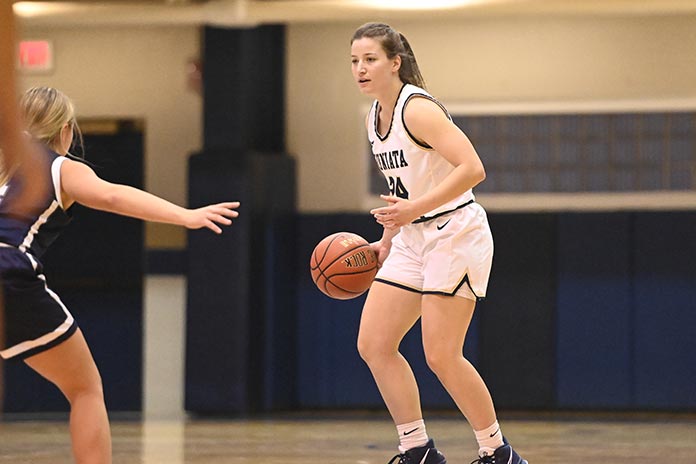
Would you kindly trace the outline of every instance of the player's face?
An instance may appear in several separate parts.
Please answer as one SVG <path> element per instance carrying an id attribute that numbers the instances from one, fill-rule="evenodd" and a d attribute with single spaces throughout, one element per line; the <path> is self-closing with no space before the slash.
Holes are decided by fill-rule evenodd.
<path id="1" fill-rule="evenodd" d="M 381 90 L 388 88 L 394 78 L 398 78 L 399 63 L 398 59 L 389 59 L 382 47 L 379 41 L 371 38 L 362 38 L 354 41 L 351 46 L 351 52 L 352 74 L 361 92 L 367 95 L 373 96 L 379 94 Z"/>

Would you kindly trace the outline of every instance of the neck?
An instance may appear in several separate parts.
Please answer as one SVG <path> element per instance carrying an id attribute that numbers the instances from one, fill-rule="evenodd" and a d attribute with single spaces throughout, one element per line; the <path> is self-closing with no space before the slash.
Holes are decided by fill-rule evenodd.
<path id="1" fill-rule="evenodd" d="M 391 111 L 395 105 L 399 95 L 404 83 L 399 80 L 394 80 L 390 85 L 383 94 L 377 97 L 380 106 L 385 109 Z"/>

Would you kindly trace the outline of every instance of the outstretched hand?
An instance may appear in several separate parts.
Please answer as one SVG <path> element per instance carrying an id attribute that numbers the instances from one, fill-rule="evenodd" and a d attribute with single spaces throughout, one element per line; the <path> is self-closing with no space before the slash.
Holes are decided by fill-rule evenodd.
<path id="1" fill-rule="evenodd" d="M 222 229 L 218 224 L 227 226 L 232 224 L 231 218 L 236 218 L 240 214 L 234 210 L 240 206 L 240 202 L 224 202 L 195 209 L 188 210 L 189 214 L 185 226 L 190 229 L 199 229 L 205 227 L 218 234 L 222 233 Z"/>
<path id="2" fill-rule="evenodd" d="M 381 198 L 390 204 L 386 206 L 373 209 L 369 212 L 375 217 L 376 221 L 386 229 L 391 230 L 397 229 L 412 222 L 419 217 L 418 213 L 414 212 L 413 205 L 409 200 L 390 195 L 380 195 Z"/>

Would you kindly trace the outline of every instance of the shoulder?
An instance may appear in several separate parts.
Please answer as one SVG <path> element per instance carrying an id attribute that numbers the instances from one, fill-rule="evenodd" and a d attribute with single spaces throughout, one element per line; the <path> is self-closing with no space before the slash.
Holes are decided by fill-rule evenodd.
<path id="1" fill-rule="evenodd" d="M 404 99 L 404 111 L 406 111 L 409 107 L 418 111 L 438 111 L 445 114 L 449 118 L 449 114 L 445 106 L 429 93 L 425 90 L 412 84 L 406 84 L 403 89 L 401 97 Z"/>
<path id="2" fill-rule="evenodd" d="M 443 123 L 450 120 L 449 115 L 443 105 L 429 95 L 412 94 L 404 106 L 403 114 L 404 122 L 410 127 L 417 125 L 439 123 Z"/>
<path id="3" fill-rule="evenodd" d="M 66 173 L 70 176 L 77 176 L 94 175 L 94 171 L 89 165 L 89 164 L 78 158 L 65 156 L 60 156 L 61 160 L 60 163 L 60 167 L 64 179 Z"/>

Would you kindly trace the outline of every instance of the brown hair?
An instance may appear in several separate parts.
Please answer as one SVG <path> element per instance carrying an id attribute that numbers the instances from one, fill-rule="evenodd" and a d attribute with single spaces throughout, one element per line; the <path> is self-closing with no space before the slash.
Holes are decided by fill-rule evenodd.
<path id="1" fill-rule="evenodd" d="M 425 89 L 426 85 L 418 66 L 415 56 L 411 47 L 405 36 L 386 24 L 380 23 L 366 23 L 358 28 L 355 32 L 351 40 L 351 44 L 356 40 L 363 38 L 371 38 L 379 41 L 388 58 L 392 59 L 397 55 L 401 57 L 401 66 L 399 70 L 399 76 L 402 82 L 414 85 Z"/>

